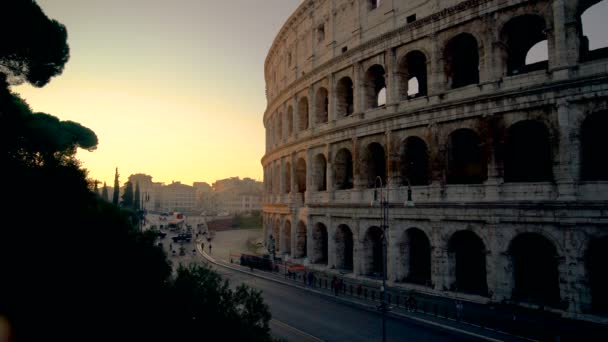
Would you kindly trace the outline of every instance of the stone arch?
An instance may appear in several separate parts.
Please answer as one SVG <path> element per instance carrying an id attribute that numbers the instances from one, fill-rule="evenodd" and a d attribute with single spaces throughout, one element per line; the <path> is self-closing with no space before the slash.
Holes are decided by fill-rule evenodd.
<path id="1" fill-rule="evenodd" d="M 384 262 L 382 243 L 383 230 L 379 227 L 373 226 L 368 228 L 364 236 L 362 243 L 362 258 L 363 262 L 362 269 L 362 274 L 377 277 L 382 277 L 384 270 L 383 266 Z"/>
<path id="2" fill-rule="evenodd" d="M 313 177 L 314 184 L 316 191 L 327 191 L 327 164 L 325 156 L 321 152 L 315 156 L 313 168 L 314 172 Z"/>
<path id="3" fill-rule="evenodd" d="M 361 168 L 360 172 L 362 180 L 366 182 L 368 188 L 375 188 L 377 176 L 381 178 L 383 187 L 387 185 L 387 160 L 384 148 L 382 145 L 376 142 L 371 142 L 361 154 L 360 164 Z"/>
<path id="4" fill-rule="evenodd" d="M 449 290 L 480 295 L 487 295 L 486 262 L 486 248 L 481 238 L 473 232 L 468 230 L 464 230 L 453 233 L 448 243 L 449 276 L 453 280 Z"/>
<path id="5" fill-rule="evenodd" d="M 312 259 L 312 263 L 317 264 L 327 264 L 328 260 L 328 234 L 327 227 L 322 223 L 318 223 L 313 227 L 312 238 L 313 242 Z"/>
<path id="6" fill-rule="evenodd" d="M 303 221 L 299 221 L 297 227 L 296 231 L 296 235 L 295 258 L 303 258 L 307 256 L 307 230 L 306 225 Z"/>
<path id="7" fill-rule="evenodd" d="M 298 102 L 298 130 L 301 131 L 307 130 L 309 127 L 309 108 L 308 101 L 307 97 L 302 97 Z"/>
<path id="8" fill-rule="evenodd" d="M 378 107 L 380 105 L 379 100 L 379 96 L 382 90 L 386 90 L 386 86 L 385 71 L 384 67 L 378 64 L 374 64 L 365 73 L 363 86 L 364 90 L 364 99 L 365 109 L 369 109 Z"/>
<path id="9" fill-rule="evenodd" d="M 444 53 L 446 73 L 449 85 L 453 89 L 472 84 L 479 84 L 479 71 L 480 67 L 479 46 L 476 38 L 472 35 L 468 33 L 460 33 L 449 40 L 446 45 Z"/>
<path id="10" fill-rule="evenodd" d="M 606 42 L 605 35 L 608 28 L 608 23 L 604 20 L 608 10 L 608 0 L 598 1 L 600 0 L 584 0 L 579 2 L 579 10 L 580 15 L 578 19 L 580 35 L 580 48 L 583 60 L 590 60 L 608 57 L 608 42 Z"/>
<path id="11" fill-rule="evenodd" d="M 408 185 L 408 179 L 410 185 L 429 185 L 429 152 L 426 144 L 424 140 L 415 136 L 410 136 L 403 141 L 400 159 L 400 170 L 402 181 L 402 185 Z"/>
<path id="12" fill-rule="evenodd" d="M 501 40 L 506 44 L 506 57 L 507 75 L 512 75 L 525 73 L 536 70 L 548 69 L 548 61 L 546 25 L 544 18 L 542 16 L 530 14 L 525 14 L 510 19 L 503 27 L 501 31 Z M 544 51 L 539 61 L 534 63 L 529 63 L 529 52 L 540 43 L 543 43 Z"/>
<path id="13" fill-rule="evenodd" d="M 284 254 L 291 254 L 291 221 L 289 220 L 285 220 L 282 231 L 281 232 L 281 253 Z"/>
<path id="14" fill-rule="evenodd" d="M 400 61 L 398 68 L 398 81 L 400 85 L 399 93 L 401 99 L 406 99 L 412 97 L 423 96 L 427 96 L 427 81 L 428 77 L 427 70 L 427 59 L 424 53 L 418 50 L 408 52 Z M 412 85 L 416 85 L 415 89 Z"/>
<path id="15" fill-rule="evenodd" d="M 471 129 L 461 128 L 451 133 L 449 137 L 448 148 L 448 167 L 447 182 L 451 184 L 470 184 L 481 183 L 487 179 L 487 164 L 483 153 L 481 140 L 477 133 Z"/>
<path id="16" fill-rule="evenodd" d="M 608 128 L 608 110 L 594 113 L 585 118 L 581 126 L 581 179 L 585 181 L 608 181 L 608 163 L 605 150 L 608 145 L 608 135 L 605 133 Z"/>
<path id="17" fill-rule="evenodd" d="M 505 182 L 531 182 L 550 181 L 552 178 L 552 154 L 551 150 L 549 132 L 547 128 L 542 122 L 533 120 L 524 120 L 511 125 L 508 130 L 505 148 L 504 171 L 504 178 Z"/>
<path id="18" fill-rule="evenodd" d="M 291 191 L 291 176 L 292 170 L 291 165 L 288 161 L 285 165 L 284 178 L 284 185 L 285 193 L 289 194 Z"/>
<path id="19" fill-rule="evenodd" d="M 343 117 L 351 115 L 354 111 L 354 92 L 353 83 L 350 77 L 342 77 L 338 82 L 336 88 L 336 97 L 337 101 L 336 106 L 336 111 L 337 117 Z"/>
<path id="20" fill-rule="evenodd" d="M 288 106 L 286 119 L 287 129 L 287 136 L 290 137 L 293 135 L 293 126 L 294 128 L 293 121 L 293 108 L 290 104 L 290 106 Z"/>
<path id="21" fill-rule="evenodd" d="M 512 264 L 514 285 L 512 295 L 514 299 L 527 302 L 537 303 L 545 305 L 558 304 L 560 296 L 558 265 L 557 259 L 558 255 L 555 247 L 552 242 L 539 233 L 523 233 L 516 236 L 511 242 L 508 249 Z"/>
<path id="22" fill-rule="evenodd" d="M 323 87 L 319 87 L 316 92 L 315 101 L 315 112 L 316 124 L 326 123 L 328 122 L 329 110 L 328 111 L 329 106 L 328 93 L 327 89 Z"/>
<path id="23" fill-rule="evenodd" d="M 608 315 L 608 292 L 605 290 L 608 289 L 608 274 L 606 271 L 606 266 L 608 263 L 608 236 L 601 237 L 591 238 L 585 258 L 587 274 L 591 295 L 591 305 L 593 313 L 604 315 Z"/>
<path id="24" fill-rule="evenodd" d="M 353 271 L 353 261 L 354 251 L 353 234 L 350 228 L 346 224 L 342 224 L 337 227 L 336 232 L 334 238 L 335 254 L 336 258 L 335 263 L 336 268 L 346 270 Z"/>
<path id="25" fill-rule="evenodd" d="M 402 269 L 397 272 L 403 275 L 403 278 L 397 280 L 423 285 L 430 285 L 431 281 L 431 247 L 430 242 L 425 232 L 417 228 L 410 228 L 403 233 L 399 246 L 399 254 L 398 267 Z"/>
<path id="26" fill-rule="evenodd" d="M 296 168 L 296 180 L 298 188 L 298 192 L 303 193 L 306 191 L 306 163 L 304 159 L 300 157 L 297 161 Z"/>
<path id="27" fill-rule="evenodd" d="M 349 149 L 345 148 L 341 148 L 336 154 L 333 165 L 334 169 L 334 185 L 337 190 L 352 189 L 353 187 L 353 162 L 352 155 Z"/>

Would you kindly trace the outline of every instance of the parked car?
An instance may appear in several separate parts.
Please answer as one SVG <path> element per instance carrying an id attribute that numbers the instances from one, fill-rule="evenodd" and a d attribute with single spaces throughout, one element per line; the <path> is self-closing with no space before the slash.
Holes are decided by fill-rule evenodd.
<path id="1" fill-rule="evenodd" d="M 192 234 L 190 233 L 181 233 L 172 238 L 175 243 L 184 241 L 187 242 L 191 242 L 192 238 Z"/>

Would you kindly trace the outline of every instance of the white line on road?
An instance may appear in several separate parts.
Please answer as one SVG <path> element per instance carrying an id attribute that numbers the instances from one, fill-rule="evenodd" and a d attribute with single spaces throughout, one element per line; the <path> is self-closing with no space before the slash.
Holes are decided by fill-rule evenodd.
<path id="1" fill-rule="evenodd" d="M 322 342 L 323 340 L 320 339 L 314 336 L 302 331 L 283 322 L 279 321 L 275 319 L 271 319 L 270 322 L 271 325 L 274 324 L 291 331 L 306 338 L 306 340 Z"/>

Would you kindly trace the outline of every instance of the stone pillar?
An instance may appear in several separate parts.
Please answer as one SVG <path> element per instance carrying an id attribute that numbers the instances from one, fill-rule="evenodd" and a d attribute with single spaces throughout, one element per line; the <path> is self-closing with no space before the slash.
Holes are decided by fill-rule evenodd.
<path id="1" fill-rule="evenodd" d="M 337 118 L 337 112 L 336 114 L 337 107 L 336 82 L 334 73 L 329 76 L 328 93 L 328 123 L 334 122 Z"/>
<path id="2" fill-rule="evenodd" d="M 578 171 L 580 164 L 579 141 L 571 138 L 571 133 L 573 130 L 573 115 L 572 113 L 574 105 L 570 105 L 566 100 L 557 102 L 557 114 L 559 129 L 559 136 L 551 140 L 557 143 L 552 143 L 553 149 L 558 149 L 558 153 L 552 154 L 558 158 L 558 163 L 554 163 L 553 171 L 558 188 L 558 200 L 575 200 L 578 181 Z"/>
<path id="3" fill-rule="evenodd" d="M 291 189 L 290 198 L 290 202 L 293 203 L 299 191 L 296 179 L 296 163 L 297 161 L 295 152 L 293 152 L 288 158 L 290 159 L 291 171 L 290 169 L 291 175 L 290 183 Z"/>
<path id="4" fill-rule="evenodd" d="M 450 286 L 449 265 L 447 246 L 447 242 L 443 240 L 441 223 L 437 221 L 431 221 L 431 230 L 432 234 L 431 239 L 432 248 L 431 267 L 431 280 L 435 290 L 441 291 L 448 290 Z"/>
<path id="5" fill-rule="evenodd" d="M 353 107 L 353 115 L 360 114 L 364 112 L 364 95 L 363 97 L 364 84 L 362 64 L 359 62 L 354 64 L 353 96 L 354 97 L 353 102 L 354 100 Z"/>
<path id="6" fill-rule="evenodd" d="M 387 91 L 386 92 L 386 107 L 398 105 L 399 99 L 397 83 L 397 69 L 396 53 L 395 48 L 391 48 L 385 52 L 386 56 L 386 66 L 385 75 Z"/>
<path id="7" fill-rule="evenodd" d="M 327 164 L 326 165 L 326 181 L 328 196 L 328 200 L 331 201 L 334 199 L 335 192 L 334 185 L 334 177 L 333 158 L 334 158 L 332 145 L 326 144 L 325 147 L 325 152 Z"/>
<path id="8" fill-rule="evenodd" d="M 337 227 L 335 227 L 332 221 L 332 217 L 328 214 L 326 215 L 328 226 L 327 224 L 328 242 L 328 267 L 336 266 L 336 248 L 335 239 L 336 231 Z"/>
<path id="9" fill-rule="evenodd" d="M 428 94 L 431 95 L 444 92 L 446 88 L 446 80 L 445 71 L 444 58 L 440 51 L 442 51 L 440 46 L 443 42 L 439 40 L 438 34 L 432 34 L 429 37 L 429 41 L 433 43 L 431 44 L 430 61 L 431 59 L 430 67 L 428 70 L 429 75 L 427 84 L 428 88 Z"/>
<path id="10" fill-rule="evenodd" d="M 314 248 L 313 231 L 315 223 L 313 221 L 313 217 L 310 215 L 307 216 L 306 229 L 306 253 L 309 263 L 312 264 L 314 260 Z"/>
<path id="11" fill-rule="evenodd" d="M 313 86 L 311 84 L 308 89 L 308 128 L 311 129 L 314 127 L 315 123 L 315 114 L 316 116 L 315 109 L 315 94 Z"/>
<path id="12" fill-rule="evenodd" d="M 351 227 L 353 235 L 353 273 L 357 276 L 363 275 L 362 274 L 363 269 L 362 264 L 364 260 L 363 251 L 364 250 L 362 244 L 360 240 L 360 221 L 357 217 L 353 217 L 353 221 L 354 225 Z"/>
<path id="13" fill-rule="evenodd" d="M 306 201 L 304 202 L 308 202 L 308 198 L 309 198 L 312 192 L 314 182 L 313 179 L 313 167 L 312 162 L 313 158 L 312 153 L 313 153 L 311 149 L 307 149 L 309 150 L 306 150 L 306 188 L 305 197 Z"/>
<path id="14" fill-rule="evenodd" d="M 387 246 L 387 261 L 387 280 L 390 284 L 394 283 L 397 279 L 398 256 L 399 252 L 398 239 L 399 234 L 396 228 L 397 226 L 396 221 L 389 219 L 388 225 Z"/>
<path id="15" fill-rule="evenodd" d="M 291 221 L 290 242 L 289 251 L 292 258 L 296 256 L 297 236 L 298 225 L 299 221 L 296 215 L 296 211 L 295 210 L 291 212 L 290 217 Z"/>
<path id="16" fill-rule="evenodd" d="M 293 99 L 293 134 L 296 139 L 299 133 L 300 133 L 299 128 L 299 124 L 300 118 L 299 114 L 298 97 L 296 94 Z"/>
<path id="17" fill-rule="evenodd" d="M 575 65 L 580 57 L 580 44 L 579 35 L 577 27 L 577 22 L 576 13 L 566 7 L 566 0 L 553 0 L 553 28 L 549 30 L 548 36 L 553 36 L 553 42 L 549 38 L 549 52 L 553 54 L 549 56 L 550 69 L 561 69 L 566 68 L 571 65 Z M 558 73 L 557 77 L 562 78 L 568 77 L 567 72 L 562 73 Z M 550 48 L 553 43 L 553 50 Z"/>

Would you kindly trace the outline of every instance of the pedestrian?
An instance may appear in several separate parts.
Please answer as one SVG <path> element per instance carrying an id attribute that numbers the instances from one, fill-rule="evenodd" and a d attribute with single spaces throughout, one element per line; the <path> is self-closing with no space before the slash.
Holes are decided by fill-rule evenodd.
<path id="1" fill-rule="evenodd" d="M 170 250 L 172 250 L 172 243 L 170 243 L 169 248 L 170 246 Z"/>
<path id="2" fill-rule="evenodd" d="M 209 253 L 210 255 L 212 250 L 212 246 L 210 243 L 209 245 Z"/>
<path id="3" fill-rule="evenodd" d="M 457 320 L 459 320 L 460 321 L 462 317 L 462 309 L 463 311 L 462 302 L 458 300 L 457 300 L 455 304 L 456 308 L 456 312 Z"/>
<path id="4" fill-rule="evenodd" d="M 338 281 L 336 277 L 337 276 L 334 276 L 331 283 L 332 288 L 334 292 L 334 295 L 337 296 L 338 294 Z"/>
<path id="5" fill-rule="evenodd" d="M 308 285 L 312 287 L 313 286 L 314 276 L 312 272 L 309 272 L 308 275 Z"/>

